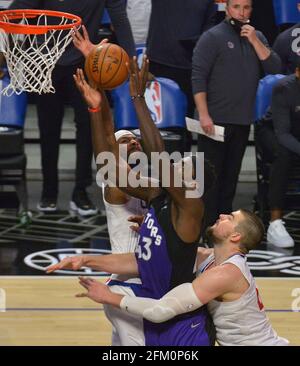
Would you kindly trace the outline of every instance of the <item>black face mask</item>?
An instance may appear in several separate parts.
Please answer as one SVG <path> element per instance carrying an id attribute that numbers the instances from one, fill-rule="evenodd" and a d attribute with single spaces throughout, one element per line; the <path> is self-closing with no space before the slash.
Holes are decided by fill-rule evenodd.
<path id="1" fill-rule="evenodd" d="M 232 17 L 228 19 L 229 24 L 233 27 L 238 34 L 240 34 L 241 30 L 241 28 L 245 25 L 250 23 L 250 22 L 248 19 L 246 22 L 242 22 L 237 19 L 236 19 Z"/>

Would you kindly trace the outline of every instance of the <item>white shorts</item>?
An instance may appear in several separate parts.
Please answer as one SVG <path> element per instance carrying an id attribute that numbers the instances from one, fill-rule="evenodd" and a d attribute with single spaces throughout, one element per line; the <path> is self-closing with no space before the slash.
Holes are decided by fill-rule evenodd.
<path id="1" fill-rule="evenodd" d="M 113 328 L 112 335 L 112 346 L 145 346 L 145 341 L 143 327 L 143 318 L 138 316 L 127 313 L 118 308 L 114 307 L 110 305 L 103 305 L 105 314 L 108 319 L 111 323 Z M 124 295 L 135 296 L 134 291 L 128 286 L 124 286 L 114 285 L 110 287 L 111 291 L 120 294 Z"/>

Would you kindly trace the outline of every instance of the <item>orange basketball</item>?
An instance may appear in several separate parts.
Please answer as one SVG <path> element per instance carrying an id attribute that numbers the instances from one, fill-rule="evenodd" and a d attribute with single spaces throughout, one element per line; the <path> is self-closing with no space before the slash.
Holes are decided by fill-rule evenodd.
<path id="1" fill-rule="evenodd" d="M 86 59 L 85 64 L 85 71 L 89 79 L 93 81 L 100 87 L 104 89 L 111 89 L 115 88 L 123 83 L 128 77 L 128 71 L 126 65 L 129 60 L 128 54 L 126 53 L 124 49 L 117 45 L 109 43 L 105 43 L 105 44 L 95 47 L 89 54 Z"/>

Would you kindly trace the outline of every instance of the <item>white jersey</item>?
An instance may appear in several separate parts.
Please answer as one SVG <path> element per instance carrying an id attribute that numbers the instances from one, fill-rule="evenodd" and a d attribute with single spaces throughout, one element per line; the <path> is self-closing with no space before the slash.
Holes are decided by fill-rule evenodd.
<path id="1" fill-rule="evenodd" d="M 144 215 L 147 209 L 142 206 L 143 201 L 134 197 L 130 197 L 126 204 L 112 204 L 108 203 L 105 199 L 104 190 L 104 185 L 102 186 L 103 200 L 105 205 L 107 220 L 108 231 L 110 239 L 112 254 L 123 253 L 131 253 L 135 252 L 138 243 L 139 235 L 129 227 L 133 224 L 128 221 L 129 216 L 136 215 Z M 117 279 L 121 281 L 127 280 L 124 277 L 120 278 L 120 276 L 113 275 L 113 279 Z M 133 281 L 136 283 L 138 281 Z"/>
<path id="2" fill-rule="evenodd" d="M 113 254 L 135 252 L 138 243 L 139 235 L 129 227 L 133 224 L 128 221 L 128 217 L 132 215 L 142 215 L 148 210 L 142 207 L 142 201 L 131 196 L 126 204 L 110 204 L 105 200 L 104 189 L 104 185 L 102 185 L 102 191 L 104 204 L 106 209 L 107 223 L 112 252 Z M 144 346 L 145 342 L 143 328 L 143 318 L 125 313 L 121 310 L 110 305 L 103 305 L 106 316 L 112 324 L 112 346 Z M 121 282 L 109 287 L 111 291 L 122 295 L 126 295 L 135 296 L 131 288 L 122 284 L 123 281 L 132 284 L 141 284 L 140 278 L 129 278 L 126 276 L 111 274 L 110 281 L 116 280 Z"/>
<path id="3" fill-rule="evenodd" d="M 221 302 L 213 300 L 208 303 L 208 309 L 213 319 L 216 329 L 216 333 L 217 342 L 222 346 L 230 346 L 234 345 L 245 346 L 285 346 L 289 343 L 286 339 L 279 337 L 272 327 L 267 317 L 262 303 L 253 277 L 247 264 L 247 260 L 245 256 L 237 254 L 224 261 L 221 265 L 230 263 L 238 267 L 249 284 L 249 287 L 239 299 L 228 302 Z M 202 272 L 214 262 L 214 255 L 211 255 L 201 264 L 198 271 Z"/>

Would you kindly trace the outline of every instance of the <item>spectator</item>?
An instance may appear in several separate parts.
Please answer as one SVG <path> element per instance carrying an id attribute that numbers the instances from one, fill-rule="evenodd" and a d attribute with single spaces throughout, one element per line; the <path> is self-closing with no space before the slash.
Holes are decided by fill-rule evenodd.
<path id="1" fill-rule="evenodd" d="M 296 68 L 294 74 L 287 76 L 279 81 L 274 88 L 272 97 L 271 112 L 270 118 L 264 119 L 260 124 L 258 128 L 257 141 L 262 147 L 264 153 L 267 160 L 272 161 L 269 183 L 269 203 L 271 214 L 270 224 L 267 233 L 267 241 L 275 246 L 283 248 L 294 247 L 294 240 L 287 231 L 282 220 L 285 197 L 287 189 L 289 173 L 292 166 L 292 161 L 295 156 L 300 156 L 300 110 L 299 106 L 300 94 L 300 58 L 296 64 Z"/>
<path id="2" fill-rule="evenodd" d="M 194 103 L 191 82 L 192 58 L 193 49 L 200 35 L 206 30 L 214 25 L 215 5 L 213 0 L 184 0 L 174 0 L 171 2 L 167 0 L 152 0 L 152 7 L 147 44 L 147 53 L 150 63 L 149 71 L 157 77 L 163 77 L 171 79 L 175 81 L 186 95 L 188 100 L 187 115 L 192 118 L 194 117 L 195 104 Z M 190 135 L 186 144 L 186 151 L 190 151 Z"/>
<path id="3" fill-rule="evenodd" d="M 199 151 L 204 151 L 205 157 L 215 166 L 217 177 L 217 182 L 205 199 L 207 216 L 205 227 L 213 224 L 220 213 L 230 213 L 232 209 L 232 202 L 234 197 L 242 160 L 248 140 L 250 125 L 254 118 L 254 106 L 257 87 L 261 74 L 261 67 L 267 73 L 277 73 L 280 69 L 280 59 L 275 53 L 271 51 L 263 34 L 248 24 L 252 9 L 252 0 L 227 0 L 226 19 L 221 23 L 203 34 L 200 38 L 194 50 L 192 82 L 194 95 L 201 125 L 208 136 L 214 132 L 214 124 L 220 125 L 225 128 L 225 142 L 217 142 L 206 136 L 199 136 L 198 145 Z"/>

